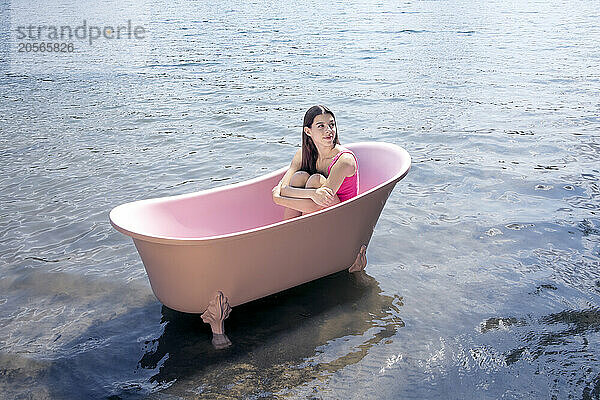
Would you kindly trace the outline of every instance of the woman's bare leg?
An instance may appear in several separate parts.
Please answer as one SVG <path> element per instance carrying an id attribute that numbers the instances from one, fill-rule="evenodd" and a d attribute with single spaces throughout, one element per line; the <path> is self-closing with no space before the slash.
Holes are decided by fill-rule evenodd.
<path id="1" fill-rule="evenodd" d="M 306 183 L 310 176 L 308 172 L 302 171 L 297 171 L 297 172 L 293 174 L 290 180 L 290 186 L 293 187 L 300 188 L 304 188 L 306 185 Z"/>
<path id="2" fill-rule="evenodd" d="M 305 188 L 306 183 L 310 176 L 307 172 L 303 171 L 296 171 L 290 180 L 290 186 L 298 188 Z M 289 219 L 294 218 L 302 215 L 302 212 L 292 209 L 285 207 L 284 212 L 283 219 Z"/>
<path id="3" fill-rule="evenodd" d="M 317 173 L 315 174 L 309 176 L 311 177 L 308 177 L 304 187 L 308 189 L 316 189 L 322 187 L 326 182 L 326 178 L 322 175 Z"/>

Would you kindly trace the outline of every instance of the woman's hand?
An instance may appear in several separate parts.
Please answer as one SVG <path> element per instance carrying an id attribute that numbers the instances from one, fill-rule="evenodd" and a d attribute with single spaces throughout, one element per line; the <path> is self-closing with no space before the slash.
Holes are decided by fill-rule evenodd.
<path id="1" fill-rule="evenodd" d="M 327 207 L 334 204 L 334 193 L 330 188 L 323 186 L 324 187 L 317 188 L 311 198 L 316 204 L 322 207 Z"/>

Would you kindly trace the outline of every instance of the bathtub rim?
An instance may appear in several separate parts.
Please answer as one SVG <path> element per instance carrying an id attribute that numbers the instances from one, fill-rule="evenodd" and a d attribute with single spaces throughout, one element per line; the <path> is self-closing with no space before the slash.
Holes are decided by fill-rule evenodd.
<path id="1" fill-rule="evenodd" d="M 250 235 L 269 229 L 315 217 L 321 214 L 349 204 L 369 195 L 374 192 L 392 183 L 396 183 L 407 175 L 411 168 L 412 162 L 410 155 L 404 148 L 393 143 L 371 141 L 350 143 L 346 146 L 366 145 L 380 147 L 389 147 L 403 154 L 408 162 L 407 167 L 402 169 L 396 174 L 387 180 L 348 200 L 312 213 L 289 219 L 253 228 L 219 235 L 200 237 L 187 237 L 157 236 L 144 234 L 126 229 L 118 225 L 114 220 L 114 212 L 118 209 L 135 205 L 158 203 L 170 200 L 177 200 L 195 197 L 201 194 L 207 194 L 247 186 L 273 177 L 283 173 L 288 170 L 289 166 L 282 167 L 272 172 L 247 180 L 190 193 L 186 193 L 178 195 L 147 199 L 138 200 L 122 204 L 115 207 L 109 212 L 109 219 L 112 226 L 118 231 L 135 239 L 164 244 L 175 245 L 195 245 L 208 244 L 215 240 L 236 239 L 243 235 Z"/>

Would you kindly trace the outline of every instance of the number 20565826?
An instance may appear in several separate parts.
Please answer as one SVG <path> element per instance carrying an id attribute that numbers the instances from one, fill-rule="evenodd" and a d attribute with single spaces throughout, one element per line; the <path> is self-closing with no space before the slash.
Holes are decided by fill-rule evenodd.
<path id="1" fill-rule="evenodd" d="M 18 45 L 17 51 L 21 53 L 21 52 L 34 53 L 38 52 L 45 53 L 70 53 L 74 51 L 74 43 L 56 42 L 51 42 L 31 43 L 19 42 Z"/>

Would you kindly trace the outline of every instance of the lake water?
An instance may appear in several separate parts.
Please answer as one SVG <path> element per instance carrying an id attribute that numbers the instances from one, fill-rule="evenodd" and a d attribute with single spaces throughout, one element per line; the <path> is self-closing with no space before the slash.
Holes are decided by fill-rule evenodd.
<path id="1" fill-rule="evenodd" d="M 463 399 L 599 399 L 600 391 L 600 12 L 596 1 L 398 1 L 303 2 L 247 1 L 200 2 L 148 0 L 125 5 L 114 2 L 2 0 L 2 60 L 0 66 L 0 398 L 186 398 Z M 327 104 L 336 114 L 342 143 L 383 140 L 406 148 L 414 160 L 411 171 L 389 197 L 368 248 L 366 274 L 341 273 L 235 308 L 224 326 L 234 346 L 220 352 L 212 348 L 210 329 L 198 317 L 169 310 L 156 301 L 133 243 L 110 226 L 107 213 L 115 206 L 129 201 L 193 192 L 255 177 L 286 165 L 299 145 L 303 114 L 312 104 Z M 77 40 L 72 53 L 17 52 L 19 44 L 37 41 L 19 37 L 17 27 L 80 24 L 105 26 L 130 22 L 144 29 L 144 38 Z"/>

